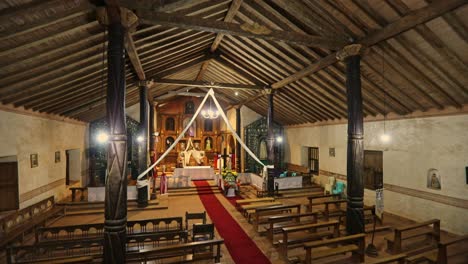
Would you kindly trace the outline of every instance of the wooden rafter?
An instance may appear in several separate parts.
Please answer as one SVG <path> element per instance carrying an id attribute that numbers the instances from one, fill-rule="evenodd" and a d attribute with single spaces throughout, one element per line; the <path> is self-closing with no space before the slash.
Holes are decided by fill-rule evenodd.
<path id="1" fill-rule="evenodd" d="M 398 20 L 388 25 L 382 29 L 362 39 L 357 42 L 367 46 L 371 46 L 404 32 L 420 24 L 424 23 L 442 15 L 466 3 L 466 0 L 437 0 L 427 6 L 410 13 Z M 337 62 L 335 53 L 333 53 L 320 60 L 291 75 L 280 81 L 272 84 L 272 88 L 277 89 L 283 87 L 288 84 L 320 70 Z"/>
<path id="2" fill-rule="evenodd" d="M 230 7 L 224 19 L 224 22 L 231 23 L 234 18 L 241 5 L 243 1 L 244 0 L 233 0 L 231 3 Z M 213 52 L 218 48 L 218 47 L 222 40 L 224 36 L 224 34 L 220 33 L 218 33 L 210 49 L 212 53 Z"/>
<path id="3" fill-rule="evenodd" d="M 199 87 L 219 89 L 242 89 L 259 90 L 263 90 L 264 88 L 265 87 L 254 85 L 242 84 L 220 83 L 216 82 L 194 81 L 186 80 L 164 79 L 153 79 L 155 83 L 159 84 L 172 85 L 184 86 L 195 87 Z"/>
<path id="4" fill-rule="evenodd" d="M 251 25 L 240 25 L 232 23 L 228 23 L 209 19 L 203 19 L 195 17 L 182 16 L 178 15 L 141 10 L 137 13 L 140 18 L 142 23 L 157 25 L 170 26 L 194 30 L 203 31 L 250 38 L 257 38 L 275 41 L 285 42 L 290 44 L 310 46 L 334 50 L 340 49 L 342 47 L 346 44 L 341 40 L 297 33 L 293 32 L 273 30 L 261 27 L 258 31 L 255 29 L 251 29 Z"/>
<path id="5" fill-rule="evenodd" d="M 146 80 L 146 76 L 140 60 L 138 54 L 137 50 L 134 43 L 133 38 L 130 32 L 126 31 L 125 42 L 125 46 L 130 61 L 137 76 L 139 80 Z"/>

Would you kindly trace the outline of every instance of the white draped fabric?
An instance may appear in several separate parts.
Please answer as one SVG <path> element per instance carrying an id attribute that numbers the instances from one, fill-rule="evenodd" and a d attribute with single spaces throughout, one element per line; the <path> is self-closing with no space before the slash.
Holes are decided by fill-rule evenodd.
<path id="1" fill-rule="evenodd" d="M 137 179 L 139 180 L 151 170 L 165 158 L 168 154 L 184 136 L 187 131 L 191 126 L 201 111 L 202 108 L 206 102 L 209 96 L 211 96 L 222 118 L 225 122 L 229 130 L 234 136 L 236 139 L 251 157 L 256 161 L 263 166 L 265 166 L 251 150 L 245 144 L 230 124 L 228 119 L 216 98 L 214 95 L 213 89 L 210 89 L 202 101 L 191 120 L 188 123 L 184 129 L 179 135 L 170 147 L 161 155 L 157 161 L 150 166 L 143 172 L 139 175 Z"/>

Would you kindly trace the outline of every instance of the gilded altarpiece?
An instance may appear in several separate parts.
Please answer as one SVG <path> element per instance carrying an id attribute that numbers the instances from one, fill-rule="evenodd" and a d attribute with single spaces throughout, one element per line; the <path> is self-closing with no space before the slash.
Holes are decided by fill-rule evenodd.
<path id="1" fill-rule="evenodd" d="M 221 149 L 222 135 L 220 131 L 221 116 L 215 119 L 207 119 L 199 115 L 182 138 L 161 163 L 160 165 L 166 165 L 166 168 L 180 167 L 180 152 L 185 150 L 189 143 L 189 139 L 191 139 L 193 146 L 199 150 L 205 151 L 206 157 L 203 165 L 208 166 L 213 166 L 214 162 L 214 156 L 221 153 Z M 159 157 L 167 150 L 182 132 L 191 119 L 201 103 L 201 98 L 191 97 L 181 97 L 168 102 L 157 108 L 157 131 L 159 132 L 156 148 Z M 192 162 L 190 165 L 197 165 Z"/>

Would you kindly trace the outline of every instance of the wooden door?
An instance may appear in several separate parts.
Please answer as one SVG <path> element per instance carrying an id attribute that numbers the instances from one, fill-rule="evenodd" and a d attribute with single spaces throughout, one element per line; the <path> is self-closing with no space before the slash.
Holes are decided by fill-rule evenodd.
<path id="1" fill-rule="evenodd" d="M 365 188 L 373 190 L 383 188 L 383 152 L 381 151 L 365 150 L 364 155 L 364 166 L 363 176 L 364 184 Z"/>
<path id="2" fill-rule="evenodd" d="M 66 185 L 68 186 L 70 183 L 70 155 L 68 150 L 64 153 L 66 153 Z"/>
<path id="3" fill-rule="evenodd" d="M 15 210 L 19 208 L 19 203 L 18 180 L 18 162 L 6 162 L 4 163 L 0 163 L 0 211 Z"/>

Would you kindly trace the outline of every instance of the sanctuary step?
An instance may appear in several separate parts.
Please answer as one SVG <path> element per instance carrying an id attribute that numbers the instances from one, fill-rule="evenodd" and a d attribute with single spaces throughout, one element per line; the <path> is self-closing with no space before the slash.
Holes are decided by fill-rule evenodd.
<path id="1" fill-rule="evenodd" d="M 79 203 L 72 203 L 65 205 L 65 215 L 69 216 L 72 215 L 96 214 L 104 213 L 104 202 L 81 202 Z M 149 200 L 147 206 L 143 208 L 139 208 L 136 201 L 128 201 L 127 207 L 127 211 L 134 211 L 157 210 L 161 210 L 168 209 L 168 206 L 159 204 L 159 200 Z"/>
<path id="2" fill-rule="evenodd" d="M 204 186 L 198 188 L 192 187 L 180 189 L 169 189 L 168 193 L 170 197 L 177 196 L 184 196 L 193 195 L 204 194 L 208 194 L 215 193 L 213 194 L 223 193 L 219 190 L 217 186 Z"/>

